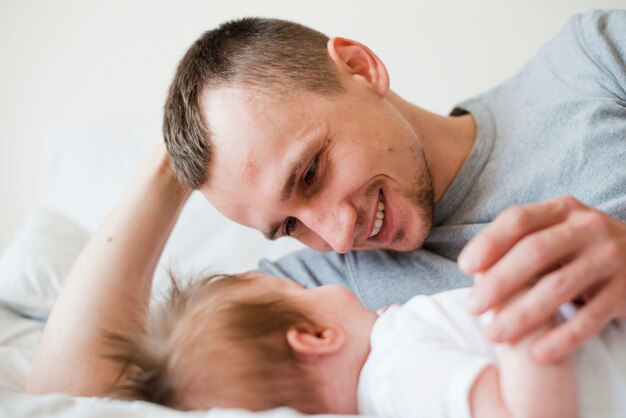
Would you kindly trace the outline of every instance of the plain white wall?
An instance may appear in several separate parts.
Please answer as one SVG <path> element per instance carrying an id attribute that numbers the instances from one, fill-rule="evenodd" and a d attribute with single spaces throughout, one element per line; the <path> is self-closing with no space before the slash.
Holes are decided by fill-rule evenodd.
<path id="1" fill-rule="evenodd" d="M 290 19 L 313 27 L 329 35 L 341 35 L 359 40 L 375 51 L 385 62 L 391 75 L 393 90 L 429 110 L 445 113 L 457 102 L 487 89 L 514 74 L 544 42 L 557 33 L 570 15 L 593 8 L 626 8 L 626 0 L 537 0 L 517 1 L 495 0 L 404 1 L 398 0 L 332 0 L 302 1 L 276 0 L 204 1 L 126 0 L 95 1 L 77 0 L 0 0 L 0 252 L 7 245 L 28 210 L 38 202 L 44 182 L 43 162 L 47 138 L 56 130 L 77 124 L 98 124 L 140 120 L 146 126 L 145 135 L 157 137 L 160 129 L 161 107 L 177 62 L 191 43 L 203 32 L 228 19 L 255 15 Z"/>

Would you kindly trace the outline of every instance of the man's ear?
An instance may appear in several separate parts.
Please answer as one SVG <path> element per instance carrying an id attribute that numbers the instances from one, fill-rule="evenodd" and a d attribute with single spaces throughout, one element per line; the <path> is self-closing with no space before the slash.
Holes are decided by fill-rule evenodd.
<path id="1" fill-rule="evenodd" d="M 312 358 L 336 353 L 342 348 L 345 342 L 345 333 L 341 329 L 334 327 L 322 327 L 315 329 L 307 327 L 291 327 L 286 334 L 286 340 L 293 351 L 299 355 L 306 357 Z"/>
<path id="2" fill-rule="evenodd" d="M 385 95 L 389 89 L 389 76 L 385 66 L 381 60 L 368 48 L 358 42 L 346 38 L 336 37 L 330 39 L 327 44 L 327 50 L 332 60 L 339 70 L 350 76 L 357 75 L 362 77 L 374 90 L 381 97 Z"/>

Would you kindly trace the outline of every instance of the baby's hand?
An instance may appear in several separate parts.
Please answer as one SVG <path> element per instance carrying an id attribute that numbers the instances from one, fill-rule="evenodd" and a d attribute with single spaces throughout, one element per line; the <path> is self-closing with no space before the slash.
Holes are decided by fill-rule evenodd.
<path id="1" fill-rule="evenodd" d="M 390 305 L 380 308 L 376 311 L 377 315 L 380 316 L 384 314 L 390 307 L 398 307 L 402 305 L 398 304 L 393 304 L 391 305 Z"/>

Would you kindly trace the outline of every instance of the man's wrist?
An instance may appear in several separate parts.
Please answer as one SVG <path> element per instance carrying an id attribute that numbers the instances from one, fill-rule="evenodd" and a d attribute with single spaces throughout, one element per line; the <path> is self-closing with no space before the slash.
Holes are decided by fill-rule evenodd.
<path id="1" fill-rule="evenodd" d="M 145 179 L 151 182 L 165 193 L 166 193 L 169 199 L 177 199 L 184 202 L 188 198 L 192 191 L 191 189 L 180 182 L 170 163 L 169 156 L 163 143 L 159 143 L 153 150 L 145 162 L 141 170 L 141 178 Z"/>

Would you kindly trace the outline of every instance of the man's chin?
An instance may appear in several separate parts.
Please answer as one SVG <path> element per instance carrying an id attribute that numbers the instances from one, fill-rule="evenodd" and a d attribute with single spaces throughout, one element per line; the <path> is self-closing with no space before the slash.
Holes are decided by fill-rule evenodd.
<path id="1" fill-rule="evenodd" d="M 421 248 L 425 240 L 421 240 L 418 244 L 413 243 L 413 244 L 409 243 L 395 244 L 387 248 L 384 248 L 385 250 L 390 251 L 401 253 L 406 253 L 415 251 Z"/>
<path id="2" fill-rule="evenodd" d="M 423 238 L 418 240 L 418 242 L 412 242 L 404 240 L 395 241 L 388 245 L 379 245 L 355 246 L 350 250 L 353 251 L 382 250 L 391 251 L 401 253 L 405 253 L 412 252 L 419 249 L 423 244 L 425 242 L 425 238 Z M 325 250 L 328 251 L 333 251 L 331 250 Z"/>
<path id="3" fill-rule="evenodd" d="M 414 237 L 409 237 L 405 228 L 401 228 L 396 232 L 390 245 L 384 249 L 402 253 L 412 252 L 421 248 L 430 234 L 432 227 L 432 222 L 428 222 L 421 225 L 421 233 Z"/>

